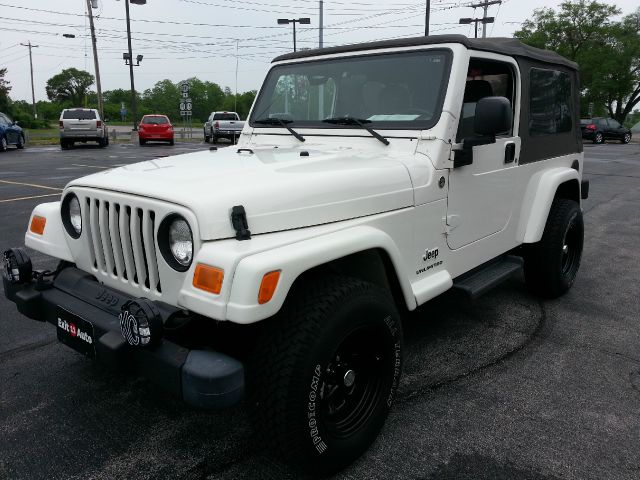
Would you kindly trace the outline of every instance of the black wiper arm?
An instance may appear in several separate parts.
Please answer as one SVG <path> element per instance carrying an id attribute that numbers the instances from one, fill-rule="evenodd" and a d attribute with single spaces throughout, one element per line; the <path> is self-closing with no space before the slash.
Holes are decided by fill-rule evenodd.
<path id="1" fill-rule="evenodd" d="M 328 118 L 321 121 L 328 123 L 339 125 L 357 125 L 366 130 L 374 137 L 384 144 L 388 146 L 390 142 L 384 137 L 370 127 L 365 124 L 372 121 L 364 119 L 359 119 L 354 117 L 346 116 L 342 117 L 338 117 Z"/>
<path id="2" fill-rule="evenodd" d="M 295 138 L 302 142 L 306 140 L 304 137 L 290 127 L 288 124 L 293 122 L 290 120 L 284 120 L 280 118 L 276 117 L 269 117 L 261 119 L 256 120 L 252 123 L 270 125 L 280 125 L 287 129 Z"/>

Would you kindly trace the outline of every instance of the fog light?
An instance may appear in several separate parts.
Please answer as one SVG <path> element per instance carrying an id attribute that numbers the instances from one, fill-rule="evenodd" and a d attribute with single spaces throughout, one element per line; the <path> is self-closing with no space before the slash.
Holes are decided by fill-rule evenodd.
<path id="1" fill-rule="evenodd" d="M 162 338 L 163 322 L 159 310 L 152 302 L 146 299 L 141 298 L 127 301 L 121 308 L 121 312 L 119 318 L 121 331 L 123 336 L 128 343 L 133 346 L 146 346 L 155 344 Z"/>
<path id="2" fill-rule="evenodd" d="M 32 264 L 30 258 L 24 250 L 20 248 L 15 248 L 4 251 L 4 274 L 10 282 L 15 284 L 24 283 L 29 283 L 32 278 Z"/>

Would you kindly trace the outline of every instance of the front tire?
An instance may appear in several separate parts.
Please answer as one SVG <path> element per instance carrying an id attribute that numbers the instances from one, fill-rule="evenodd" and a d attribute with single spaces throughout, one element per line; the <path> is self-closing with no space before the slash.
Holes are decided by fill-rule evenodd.
<path id="1" fill-rule="evenodd" d="M 146 140 L 140 139 L 139 140 L 139 144 L 140 146 L 144 146 L 146 144 Z"/>
<path id="2" fill-rule="evenodd" d="M 631 139 L 631 134 L 627 133 L 628 134 L 625 134 L 621 141 L 623 144 L 627 144 L 630 143 Z"/>
<path id="3" fill-rule="evenodd" d="M 265 331 L 249 365 L 247 386 L 252 418 L 257 432 L 266 444 L 272 445 L 286 459 L 312 472 L 331 473 L 343 468 L 361 455 L 375 439 L 383 425 L 394 399 L 402 368 L 402 330 L 398 311 L 388 291 L 361 280 L 341 277 L 321 277 L 298 286 L 278 315 L 266 322 Z"/>
<path id="4" fill-rule="evenodd" d="M 23 135 L 21 135 L 19 140 L 17 144 L 16 145 L 17 149 L 24 149 L 25 143 L 25 139 Z"/>
<path id="5" fill-rule="evenodd" d="M 555 298 L 567 292 L 571 287 L 576 277 L 580 264 L 583 247 L 584 229 L 582 213 L 579 204 L 572 200 L 561 198 L 556 198 L 551 207 L 547 220 L 542 238 L 538 243 L 526 245 L 524 270 L 526 282 L 530 289 L 541 296 L 548 298 Z"/>

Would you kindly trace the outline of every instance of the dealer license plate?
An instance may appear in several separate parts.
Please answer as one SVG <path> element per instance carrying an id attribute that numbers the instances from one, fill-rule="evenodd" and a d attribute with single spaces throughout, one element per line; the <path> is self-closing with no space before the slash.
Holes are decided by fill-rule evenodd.
<path id="1" fill-rule="evenodd" d="M 95 358 L 95 341 L 93 325 L 88 321 L 58 306 L 57 313 L 57 336 L 59 341 L 81 353 L 91 358 Z"/>

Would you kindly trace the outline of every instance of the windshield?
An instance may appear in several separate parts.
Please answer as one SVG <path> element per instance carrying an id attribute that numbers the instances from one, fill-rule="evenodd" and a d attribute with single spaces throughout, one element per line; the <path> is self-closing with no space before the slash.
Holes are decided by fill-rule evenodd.
<path id="1" fill-rule="evenodd" d="M 322 122 L 322 120 L 340 117 L 351 117 L 369 121 L 370 128 L 397 129 L 430 129 L 439 118 L 446 87 L 450 62 L 450 50 L 431 50 L 404 53 L 384 54 L 324 60 L 277 66 L 270 71 L 254 107 L 250 122 L 274 117 L 289 121 L 292 127 L 345 128 Z M 260 124 L 261 127 L 272 127 L 279 128 L 277 124 Z"/>
<path id="2" fill-rule="evenodd" d="M 91 120 L 96 119 L 96 113 L 92 110 L 68 110 L 63 112 L 63 119 Z"/>
<path id="3" fill-rule="evenodd" d="M 144 116 L 142 122 L 144 124 L 150 124 L 154 125 L 167 124 L 169 123 L 167 117 L 161 116 Z"/>
<path id="4" fill-rule="evenodd" d="M 221 120 L 226 121 L 224 120 L 229 120 L 233 121 L 238 119 L 237 115 L 234 113 L 219 113 L 214 115 L 213 120 Z"/>

